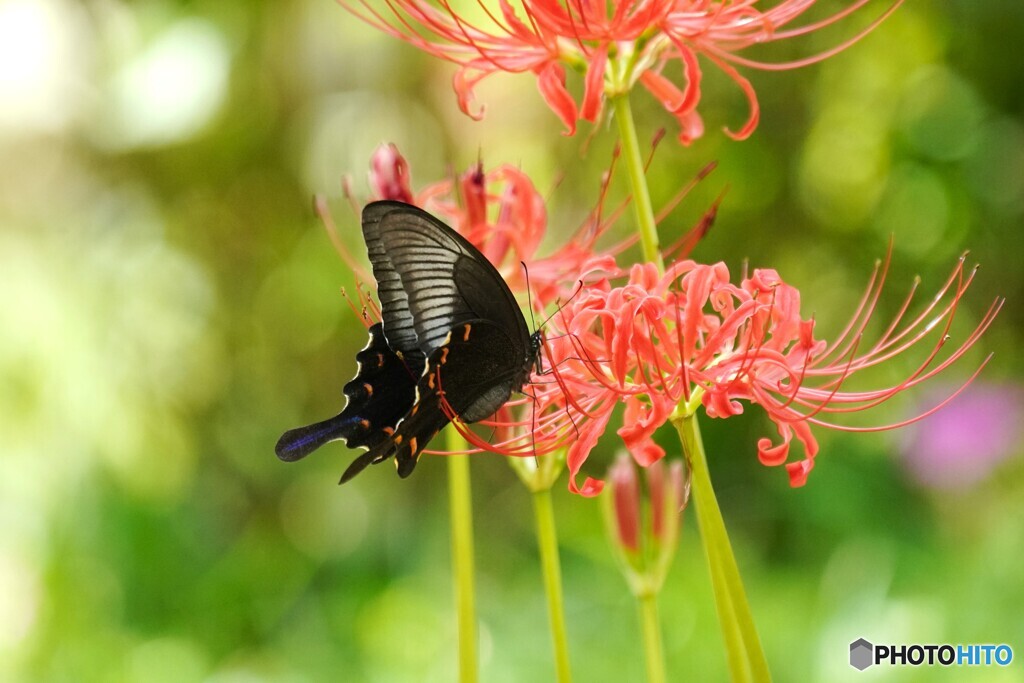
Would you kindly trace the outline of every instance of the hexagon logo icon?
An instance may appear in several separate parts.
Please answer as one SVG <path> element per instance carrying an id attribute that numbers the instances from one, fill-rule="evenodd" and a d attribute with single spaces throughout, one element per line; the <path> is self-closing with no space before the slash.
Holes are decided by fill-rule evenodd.
<path id="1" fill-rule="evenodd" d="M 873 664 L 873 644 L 862 637 L 850 644 L 850 665 L 858 670 L 862 671 Z"/>

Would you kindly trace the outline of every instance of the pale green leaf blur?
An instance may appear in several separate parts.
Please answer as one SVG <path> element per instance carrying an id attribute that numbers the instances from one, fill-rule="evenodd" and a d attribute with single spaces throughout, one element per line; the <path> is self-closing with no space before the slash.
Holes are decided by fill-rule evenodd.
<path id="1" fill-rule="evenodd" d="M 272 448 L 283 430 L 335 414 L 366 332 L 339 292 L 356 284 L 309 206 L 313 193 L 326 194 L 351 252 L 361 251 L 355 214 L 342 196 L 343 176 L 363 198 L 370 153 L 382 141 L 399 144 L 420 187 L 477 162 L 520 166 L 549 199 L 552 246 L 591 209 L 611 157 L 611 126 L 582 132 L 566 138 L 529 76 L 497 76 L 478 90 L 488 116 L 476 123 L 459 113 L 450 85 L 452 68 L 361 25 L 331 0 L 290 2 L 0 0 L 0 682 L 453 681 L 456 668 L 444 461 L 426 458 L 407 481 L 383 464 L 339 489 L 335 482 L 352 455 L 338 443 L 295 465 L 278 462 Z M 761 125 L 748 142 L 733 142 L 720 129 L 740 126 L 748 113 L 740 91 L 708 63 L 702 105 L 708 134 L 688 149 L 676 144 L 674 121 L 642 92 L 633 100 L 643 141 L 667 128 L 649 172 L 655 204 L 661 207 L 710 160 L 720 166 L 660 226 L 671 243 L 728 187 L 717 223 L 694 257 L 775 269 L 798 288 L 825 338 L 840 331 L 891 239 L 895 256 L 876 332 L 919 274 L 925 299 L 938 289 L 963 251 L 983 268 L 958 310 L 953 342 L 960 341 L 997 295 L 1009 300 L 990 332 L 939 381 L 948 394 L 992 351 L 996 354 L 976 385 L 1013 392 L 1021 378 L 1024 199 L 1024 5 L 1013 0 L 909 2 L 868 39 L 836 58 L 799 71 L 747 72 L 761 97 Z M 756 408 L 737 419 L 703 422 L 713 476 L 776 681 L 844 681 L 863 677 L 846 664 L 849 641 L 1009 643 L 1017 650 L 1011 669 L 891 670 L 884 681 L 1017 681 L 1023 652 L 1024 448 L 1013 439 L 1000 461 L 954 487 L 926 486 L 905 464 L 909 433 L 854 434 L 817 430 L 823 451 L 805 489 L 790 490 L 783 472 L 758 465 L 755 441 L 774 432 Z M 552 680 L 553 667 L 528 494 L 499 456 L 483 455 L 473 462 L 482 680 L 498 683 Z M 643 667 L 636 613 L 606 542 L 598 502 L 569 495 L 556 484 L 570 645 L 577 681 L 642 681 Z M 704 559 L 690 512 L 660 604 L 671 680 L 725 680 L 724 656 Z M 798 58 L 833 46 L 884 4 L 847 23 L 755 54 L 772 62 Z M 898 422 L 935 395 L 925 390 L 840 422 L 857 426 Z M 874 384 L 898 382 L 927 351 L 878 370 Z M 618 446 L 610 431 L 587 469 L 601 477 Z M 608 208 L 623 199 L 624 176 L 615 175 Z M 615 234 L 628 235 L 628 211 Z"/>

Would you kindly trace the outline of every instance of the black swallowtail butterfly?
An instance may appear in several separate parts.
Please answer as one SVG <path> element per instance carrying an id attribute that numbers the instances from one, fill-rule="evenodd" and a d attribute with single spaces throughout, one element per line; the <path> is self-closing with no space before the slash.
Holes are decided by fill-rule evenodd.
<path id="1" fill-rule="evenodd" d="M 280 460 L 297 461 L 327 442 L 343 439 L 349 447 L 368 448 L 344 472 L 342 484 L 370 465 L 395 456 L 398 475 L 406 478 L 413 470 L 421 452 L 449 419 L 442 407 L 443 400 L 464 423 L 488 418 L 525 384 L 539 360 L 540 332 L 530 333 L 516 300 L 498 271 L 473 245 L 441 221 L 417 207 L 396 201 L 376 201 L 366 206 L 362 215 L 362 228 L 378 290 L 383 322 L 371 326 L 368 345 L 356 355 L 358 374 L 343 389 L 348 404 L 340 414 L 325 421 L 285 432 L 275 448 Z"/>

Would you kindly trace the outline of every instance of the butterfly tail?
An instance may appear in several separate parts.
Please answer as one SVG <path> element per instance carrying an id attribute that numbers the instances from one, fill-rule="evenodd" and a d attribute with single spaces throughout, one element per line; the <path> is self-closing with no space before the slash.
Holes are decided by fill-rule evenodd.
<path id="1" fill-rule="evenodd" d="M 435 393 L 420 400 L 400 424 L 393 440 L 397 474 L 402 478 L 408 477 L 414 469 L 422 452 L 438 432 L 449 423 L 449 419 L 441 409 L 439 398 Z"/>
<path id="2" fill-rule="evenodd" d="M 360 419 L 356 416 L 349 416 L 343 413 L 332 418 L 310 425 L 293 429 L 284 433 L 276 444 L 275 451 L 279 459 L 286 462 L 293 462 L 303 458 L 326 443 L 337 440 L 350 438 L 359 425 Z"/>
<path id="3" fill-rule="evenodd" d="M 401 478 L 408 477 L 414 469 L 421 453 L 433 438 L 449 421 L 440 409 L 438 397 L 434 395 L 428 395 L 425 399 L 415 404 L 408 414 L 397 426 L 393 435 L 386 440 L 372 447 L 352 462 L 341 478 L 340 483 L 346 483 L 369 465 L 381 462 L 394 456 L 397 472 Z"/>
<path id="4" fill-rule="evenodd" d="M 348 466 L 339 481 L 339 485 L 344 484 L 361 472 L 369 465 L 380 461 L 381 456 L 377 453 L 371 451 L 367 451 L 361 455 Z"/>

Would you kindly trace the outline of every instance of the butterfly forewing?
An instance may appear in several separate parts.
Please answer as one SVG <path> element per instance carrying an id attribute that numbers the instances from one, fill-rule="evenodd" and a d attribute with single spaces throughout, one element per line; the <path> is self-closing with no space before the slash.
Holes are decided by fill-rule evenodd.
<path id="1" fill-rule="evenodd" d="M 411 319 L 421 351 L 427 356 L 442 343 L 449 331 L 462 322 L 475 319 L 491 320 L 514 331 L 513 338 L 526 350 L 529 344 L 529 333 L 515 298 L 494 266 L 468 241 L 445 224 L 418 208 L 397 202 L 372 202 L 364 212 L 363 230 L 369 247 L 372 241 L 384 247 L 379 255 L 370 254 L 375 276 L 379 270 L 389 283 L 398 275 L 404 298 L 396 294 L 389 296 L 397 301 L 392 311 L 382 299 L 385 334 L 391 344 L 393 324 L 406 338 L 407 314 Z M 372 220 L 364 219 L 368 212 Z"/>
<path id="2" fill-rule="evenodd" d="M 412 314 L 409 307 L 409 300 L 403 288 L 400 276 L 394 266 L 381 238 L 380 222 L 387 213 L 395 210 L 395 202 L 374 202 L 365 207 L 362 216 L 362 230 L 374 276 L 377 281 L 377 290 L 386 329 L 385 335 L 389 344 L 394 350 L 405 353 L 419 348 Z"/>
<path id="3" fill-rule="evenodd" d="M 441 345 L 454 324 L 477 317 L 460 294 L 454 278 L 456 264 L 468 258 L 458 250 L 458 244 L 437 232 L 429 234 L 424 231 L 417 218 L 410 219 L 404 215 L 391 222 L 397 224 L 382 234 L 382 241 L 387 245 L 392 264 L 398 272 L 412 312 L 419 349 L 426 355 Z M 382 223 L 387 226 L 389 214 Z"/>
<path id="4" fill-rule="evenodd" d="M 525 321 L 516 301 L 504 280 L 493 266 L 482 255 L 479 259 L 463 258 L 456 263 L 453 274 L 457 290 L 460 296 L 475 314 L 474 318 L 493 322 L 504 330 L 514 348 L 517 357 L 523 361 L 530 353 L 530 335 Z M 496 287 L 495 282 L 501 285 Z"/>

